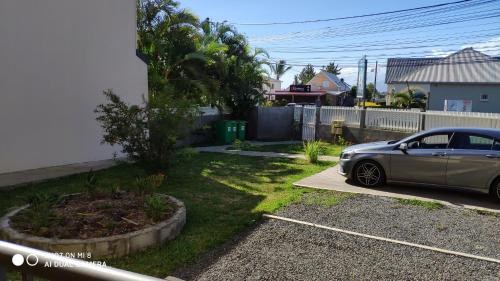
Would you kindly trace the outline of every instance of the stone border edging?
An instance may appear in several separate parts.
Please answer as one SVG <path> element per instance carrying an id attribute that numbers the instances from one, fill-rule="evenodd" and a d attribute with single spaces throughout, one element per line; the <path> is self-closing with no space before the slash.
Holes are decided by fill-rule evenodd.
<path id="1" fill-rule="evenodd" d="M 163 244 L 165 242 L 174 238 L 179 234 L 186 222 L 186 209 L 183 202 L 171 196 L 165 195 L 178 206 L 174 215 L 167 220 L 147 228 L 124 234 L 115 235 L 106 237 L 85 239 L 61 239 L 40 237 L 18 232 L 9 225 L 10 218 L 19 212 L 29 207 L 29 205 L 25 205 L 10 212 L 0 219 L 0 237 L 5 240 L 23 245 L 40 249 L 47 251 L 66 254 L 67 253 L 91 253 L 92 258 L 113 257 L 120 257 L 145 249 L 149 247 Z"/>

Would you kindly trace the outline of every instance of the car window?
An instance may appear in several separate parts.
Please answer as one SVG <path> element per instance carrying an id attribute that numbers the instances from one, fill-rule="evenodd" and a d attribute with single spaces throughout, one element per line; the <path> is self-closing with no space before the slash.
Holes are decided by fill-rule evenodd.
<path id="1" fill-rule="evenodd" d="M 435 134 L 433 135 L 427 135 L 417 139 L 412 140 L 408 142 L 408 148 L 411 149 L 442 149 L 447 148 L 449 140 L 451 134 Z"/>
<path id="2" fill-rule="evenodd" d="M 461 133 L 456 133 L 450 145 L 451 148 L 458 149 L 482 150 L 491 150 L 494 142 L 494 139 L 490 137 L 473 134 Z"/>
<path id="3" fill-rule="evenodd" d="M 499 151 L 500 151 L 500 140 L 495 140 L 495 141 L 492 147 L 492 150 Z"/>

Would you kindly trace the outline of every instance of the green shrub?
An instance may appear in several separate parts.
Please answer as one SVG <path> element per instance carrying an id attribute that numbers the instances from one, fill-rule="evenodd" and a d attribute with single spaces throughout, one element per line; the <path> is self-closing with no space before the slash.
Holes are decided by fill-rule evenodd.
<path id="1" fill-rule="evenodd" d="M 320 154 L 321 148 L 321 143 L 318 141 L 310 141 L 304 143 L 304 149 L 306 157 L 307 160 L 311 163 L 316 163 L 318 160 Z"/>
<path id="2" fill-rule="evenodd" d="M 167 209 L 167 207 L 162 197 L 153 195 L 150 195 L 145 197 L 145 211 L 148 217 L 154 221 L 156 222 L 161 220 Z"/>
<path id="3" fill-rule="evenodd" d="M 336 144 L 337 143 L 339 145 L 343 147 L 348 145 L 348 141 L 343 137 L 339 135 L 337 138 Z"/>
<path id="4" fill-rule="evenodd" d="M 117 144 L 121 146 L 130 159 L 142 166 L 153 171 L 162 170 L 167 167 L 172 156 L 177 139 L 188 132 L 196 112 L 196 107 L 192 102 L 167 95 L 149 95 L 148 100 L 141 105 L 129 105 L 122 101 L 120 97 L 108 89 L 104 94 L 108 102 L 97 106 L 95 112 L 99 115 L 96 119 L 101 125 L 104 131 L 103 142 L 113 145 Z"/>
<path id="5" fill-rule="evenodd" d="M 157 174 L 155 175 L 151 175 L 146 177 L 136 178 L 136 184 L 137 192 L 141 195 L 150 194 L 155 192 L 157 188 L 161 186 L 165 178 L 165 174 Z"/>

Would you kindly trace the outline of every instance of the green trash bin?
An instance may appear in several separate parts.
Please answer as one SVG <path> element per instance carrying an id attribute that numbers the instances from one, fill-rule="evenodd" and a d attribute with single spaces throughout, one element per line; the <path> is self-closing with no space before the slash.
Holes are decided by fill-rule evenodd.
<path id="1" fill-rule="evenodd" d="M 216 122 L 216 131 L 217 141 L 220 143 L 225 144 L 229 144 L 233 143 L 236 138 L 236 134 L 237 128 L 236 122 L 228 120 L 221 120 Z"/>
<path id="2" fill-rule="evenodd" d="M 239 139 L 241 141 L 245 141 L 246 137 L 246 125 L 247 123 L 248 122 L 239 120 L 238 122 L 237 120 L 238 126 L 237 135 L 237 139 Z"/>

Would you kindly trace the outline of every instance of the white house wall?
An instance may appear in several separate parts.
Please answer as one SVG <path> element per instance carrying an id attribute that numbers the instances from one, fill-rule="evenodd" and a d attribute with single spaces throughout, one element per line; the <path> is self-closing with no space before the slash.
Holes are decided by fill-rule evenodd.
<path id="1" fill-rule="evenodd" d="M 135 55 L 136 37 L 136 0 L 1 0 L 0 8 L 0 173 L 73 163 L 109 159 L 120 148 L 100 144 L 102 133 L 93 111 L 97 105 L 105 101 L 102 94 L 103 90 L 111 88 L 129 103 L 141 103 L 142 95 L 147 93 L 147 66 Z"/>

